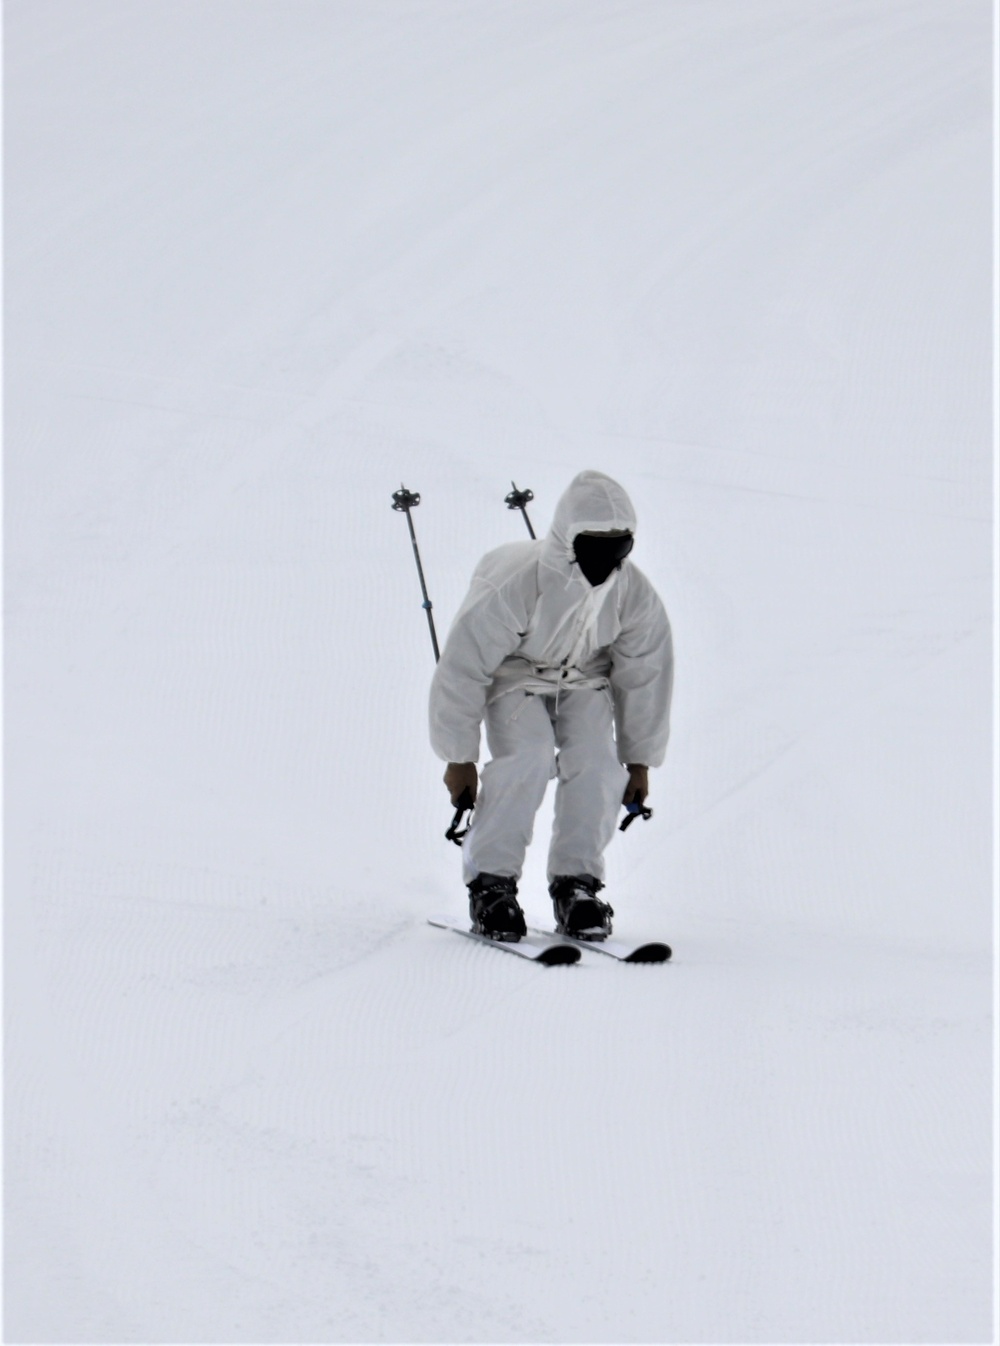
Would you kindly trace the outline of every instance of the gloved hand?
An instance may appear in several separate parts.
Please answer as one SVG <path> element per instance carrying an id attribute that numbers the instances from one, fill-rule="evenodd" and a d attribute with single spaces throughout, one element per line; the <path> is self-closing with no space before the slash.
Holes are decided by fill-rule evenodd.
<path id="1" fill-rule="evenodd" d="M 637 764 L 628 764 L 629 779 L 624 793 L 622 803 L 627 806 L 634 803 L 641 806 L 644 802 L 648 792 L 648 769 L 645 765 Z"/>
<path id="2" fill-rule="evenodd" d="M 471 802 L 467 807 L 474 803 L 478 792 L 478 778 L 476 765 L 472 763 L 457 763 L 449 762 L 443 778 L 450 795 L 452 805 L 458 808 L 464 792 L 468 791 Z"/>

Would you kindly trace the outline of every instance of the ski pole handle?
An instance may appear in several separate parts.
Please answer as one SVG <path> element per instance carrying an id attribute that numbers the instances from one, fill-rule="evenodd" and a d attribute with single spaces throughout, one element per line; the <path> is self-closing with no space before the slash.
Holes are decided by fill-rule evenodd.
<path id="1" fill-rule="evenodd" d="M 622 821 L 619 827 L 619 831 L 625 832 L 630 825 L 640 816 L 646 821 L 650 820 L 653 814 L 652 809 L 641 803 L 634 802 L 625 806 L 627 815 Z"/>
<path id="2" fill-rule="evenodd" d="M 460 846 L 469 830 L 470 822 L 464 829 L 459 830 L 465 813 L 474 811 L 474 803 L 470 789 L 466 787 L 458 798 L 456 811 L 451 824 L 445 835 L 447 840 L 451 841 Z"/>

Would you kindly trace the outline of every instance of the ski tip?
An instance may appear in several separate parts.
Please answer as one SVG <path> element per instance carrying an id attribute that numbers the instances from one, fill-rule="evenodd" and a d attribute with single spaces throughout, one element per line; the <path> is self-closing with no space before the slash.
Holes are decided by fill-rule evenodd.
<path id="1" fill-rule="evenodd" d="M 657 942 L 640 945 L 628 955 L 624 961 L 632 963 L 662 963 L 670 960 L 672 953 L 670 946 Z"/>
<path id="2" fill-rule="evenodd" d="M 579 949 L 569 944 L 553 944 L 541 951 L 535 960 L 547 966 L 575 964 L 580 961 L 581 953 Z"/>

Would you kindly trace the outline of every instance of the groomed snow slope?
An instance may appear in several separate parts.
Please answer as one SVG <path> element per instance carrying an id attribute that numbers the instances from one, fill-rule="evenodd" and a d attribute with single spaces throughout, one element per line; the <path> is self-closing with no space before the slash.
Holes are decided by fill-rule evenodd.
<path id="1" fill-rule="evenodd" d="M 966 1342 L 988 1340 L 991 1329 L 991 9 L 981 0 L 7 0 L 6 21 L 7 468 L 6 1337 L 22 1341 Z M 445 626 L 482 551 L 524 532 L 502 503 L 511 479 L 534 490 L 540 531 L 569 477 L 585 466 L 612 472 L 632 492 L 641 515 L 636 556 L 668 603 L 679 660 L 672 746 L 651 798 L 657 815 L 613 843 L 608 880 L 620 932 L 665 936 L 677 950 L 669 967 L 539 969 L 427 927 L 426 913 L 463 904 L 457 853 L 441 839 L 450 813 L 424 728 L 431 655 L 405 525 L 389 504 L 401 480 L 424 497 L 415 517 L 439 622 Z M 529 911 L 545 916 L 543 819 L 522 889 Z"/>

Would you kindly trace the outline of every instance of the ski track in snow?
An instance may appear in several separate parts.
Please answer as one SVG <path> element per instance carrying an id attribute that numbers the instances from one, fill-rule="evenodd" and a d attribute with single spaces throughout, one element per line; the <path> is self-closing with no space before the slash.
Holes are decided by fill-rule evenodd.
<path id="1" fill-rule="evenodd" d="M 363 3 L 10 0 L 5 4 L 7 328 L 6 1338 L 36 1341 L 944 1342 L 989 1340 L 992 1318 L 990 643 L 990 11 L 986 0 L 678 2 L 674 0 L 367 0 Z M 621 934 L 667 938 L 676 952 L 669 966 L 537 968 L 426 926 L 428 911 L 465 906 L 440 772 L 424 741 L 430 650 L 404 523 L 388 507 L 400 481 L 424 496 L 415 521 L 441 636 L 483 549 L 524 535 L 502 504 L 510 480 L 532 487 L 539 534 L 567 480 L 588 465 L 620 477 L 640 511 L 636 558 L 663 594 L 674 626 L 678 671 L 672 747 L 651 795 L 656 817 L 613 843 L 608 881 Z M 522 885 L 529 916 L 545 920 L 546 801 Z"/>

